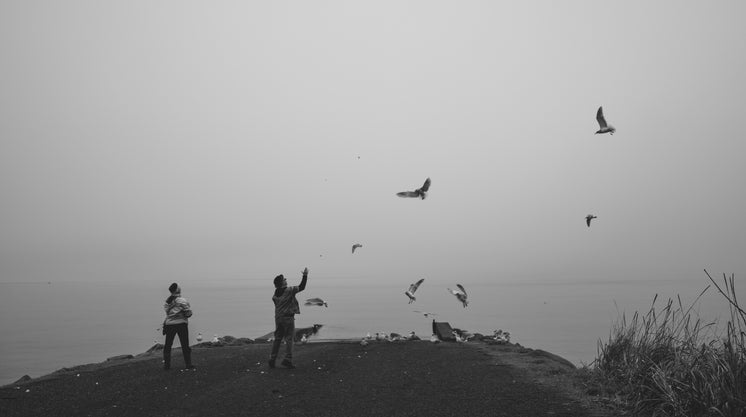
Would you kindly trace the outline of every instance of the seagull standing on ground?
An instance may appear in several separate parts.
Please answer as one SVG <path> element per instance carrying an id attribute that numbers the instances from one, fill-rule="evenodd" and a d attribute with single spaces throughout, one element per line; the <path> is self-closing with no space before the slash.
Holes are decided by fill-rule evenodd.
<path id="1" fill-rule="evenodd" d="M 458 300 L 462 302 L 464 308 L 467 307 L 468 303 L 467 298 L 468 296 L 464 288 L 461 284 L 457 284 L 458 289 L 457 290 L 453 290 L 449 288 L 448 289 L 449 292 L 457 297 Z"/>
<path id="2" fill-rule="evenodd" d="M 588 227 L 590 227 L 591 223 L 591 220 L 597 218 L 597 216 L 590 214 L 589 213 L 586 217 L 586 222 Z"/>
<path id="3" fill-rule="evenodd" d="M 612 126 L 607 124 L 603 112 L 602 106 L 598 109 L 596 118 L 599 124 L 600 129 L 594 133 L 598 134 L 609 133 L 612 135 L 617 130 Z"/>
<path id="4" fill-rule="evenodd" d="M 203 337 L 201 333 L 198 333 L 197 338 L 196 336 L 196 341 L 199 342 L 201 342 L 203 339 Z"/>
<path id="5" fill-rule="evenodd" d="M 355 250 L 358 248 L 362 247 L 364 245 L 357 243 L 355 244 L 353 244 L 352 248 L 352 252 L 354 255 Z"/>
<path id="6" fill-rule="evenodd" d="M 412 302 L 416 301 L 416 298 L 414 297 L 414 293 L 423 282 L 424 278 L 419 280 L 415 283 L 411 284 L 409 288 L 405 293 L 410 299 L 409 303 L 411 304 Z"/>
<path id="7" fill-rule="evenodd" d="M 429 177 L 424 182 L 423 186 L 413 191 L 405 191 L 397 193 L 397 196 L 407 198 L 405 197 L 421 198 L 423 201 L 426 197 L 426 193 L 431 185 L 431 181 Z"/>
<path id="8" fill-rule="evenodd" d="M 308 306 L 313 306 L 311 305 L 320 306 L 324 305 L 322 306 L 328 307 L 328 304 L 323 299 L 317 298 L 310 298 L 305 301 L 305 305 Z"/>

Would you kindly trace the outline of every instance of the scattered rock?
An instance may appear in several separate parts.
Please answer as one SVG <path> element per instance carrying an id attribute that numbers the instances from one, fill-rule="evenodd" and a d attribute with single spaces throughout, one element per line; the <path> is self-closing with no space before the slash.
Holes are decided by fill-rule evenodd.
<path id="1" fill-rule="evenodd" d="M 14 384 L 21 384 L 32 380 L 32 379 L 29 375 L 25 375 L 21 377 L 21 378 L 14 382 Z"/>
<path id="2" fill-rule="evenodd" d="M 218 337 L 217 341 L 203 342 L 192 346 L 194 347 L 207 348 L 211 348 L 227 346 L 235 346 L 246 345 L 255 343 L 255 341 L 249 338 L 236 338 L 229 335 Z"/>
<path id="3" fill-rule="evenodd" d="M 124 360 L 133 359 L 134 357 L 135 356 L 128 354 L 124 354 L 126 355 L 119 355 L 107 358 L 106 361 L 113 361 Z"/>
<path id="4" fill-rule="evenodd" d="M 164 346 L 163 344 L 157 343 L 154 345 L 146 351 L 146 353 L 150 353 L 158 351 L 163 350 Z"/>

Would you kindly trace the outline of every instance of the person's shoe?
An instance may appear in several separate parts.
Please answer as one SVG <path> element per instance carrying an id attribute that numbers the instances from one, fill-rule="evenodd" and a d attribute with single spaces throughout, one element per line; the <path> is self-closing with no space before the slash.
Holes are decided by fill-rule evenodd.
<path id="1" fill-rule="evenodd" d="M 274 369 L 276 365 L 275 366 L 275 361 L 274 359 L 270 359 L 268 362 L 270 368 Z"/>
<path id="2" fill-rule="evenodd" d="M 289 369 L 294 369 L 296 368 L 290 360 L 286 359 L 284 359 L 281 363 L 281 365 Z"/>

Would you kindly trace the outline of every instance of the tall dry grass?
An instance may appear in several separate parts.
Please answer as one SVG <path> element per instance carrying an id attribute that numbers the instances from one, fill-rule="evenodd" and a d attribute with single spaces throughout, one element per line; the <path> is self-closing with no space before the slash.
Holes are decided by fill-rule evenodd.
<path id="1" fill-rule="evenodd" d="M 649 311 L 642 316 L 636 312 L 628 321 L 624 313 L 613 326 L 607 343 L 599 342 L 597 359 L 591 364 L 592 371 L 623 399 L 635 415 L 673 416 L 746 416 L 746 316 L 746 312 L 739 306 L 734 285 L 735 279 L 724 275 L 722 286 L 705 271 L 711 283 L 690 306 L 684 306 L 679 296 L 676 303 L 670 298 L 664 307 L 657 309 L 655 296 Z M 692 309 L 702 295 L 713 285 L 730 305 L 730 318 L 724 329 L 717 329 L 714 323 L 703 323 L 692 315 Z"/>

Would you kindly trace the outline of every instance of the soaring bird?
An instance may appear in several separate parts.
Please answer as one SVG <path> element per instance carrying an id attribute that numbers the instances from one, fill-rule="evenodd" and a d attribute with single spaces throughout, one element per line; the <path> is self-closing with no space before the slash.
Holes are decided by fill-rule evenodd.
<path id="1" fill-rule="evenodd" d="M 322 306 L 328 307 L 328 304 L 323 299 L 319 298 L 310 298 L 305 301 L 305 305 L 308 306 L 313 306 L 311 305 L 320 306 L 324 305 Z"/>
<path id="2" fill-rule="evenodd" d="M 411 304 L 412 302 L 416 301 L 416 298 L 414 297 L 414 293 L 423 282 L 425 278 L 423 278 L 412 284 L 411 284 L 409 288 L 405 293 L 410 299 L 409 303 Z"/>
<path id="3" fill-rule="evenodd" d="M 413 197 L 415 198 L 420 197 L 423 201 L 426 197 L 426 194 L 431 184 L 430 178 L 427 178 L 424 183 L 423 186 L 413 191 L 405 191 L 397 193 L 397 196 L 402 197 Z"/>
<path id="4" fill-rule="evenodd" d="M 355 244 L 353 244 L 352 248 L 352 252 L 354 255 L 355 250 L 358 248 L 362 247 L 364 245 L 357 243 Z"/>
<path id="5" fill-rule="evenodd" d="M 598 108 L 598 109 L 596 118 L 600 126 L 599 130 L 594 133 L 598 134 L 609 133 L 612 135 L 617 130 L 612 126 L 607 124 L 603 112 L 602 106 Z"/>
<path id="6" fill-rule="evenodd" d="M 589 213 L 586 217 L 586 222 L 588 227 L 590 227 L 591 223 L 591 220 L 597 218 L 597 216 L 590 214 Z"/>
<path id="7" fill-rule="evenodd" d="M 449 292 L 457 297 L 458 300 L 462 302 L 464 308 L 467 307 L 468 303 L 467 298 L 468 297 L 466 292 L 464 288 L 461 284 L 457 284 L 458 289 L 457 290 L 453 290 L 449 288 L 448 289 Z"/>

